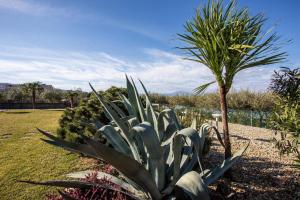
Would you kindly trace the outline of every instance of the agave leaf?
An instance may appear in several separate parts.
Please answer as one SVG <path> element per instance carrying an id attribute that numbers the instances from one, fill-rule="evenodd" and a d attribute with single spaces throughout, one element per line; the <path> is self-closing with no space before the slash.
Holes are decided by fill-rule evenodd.
<path id="1" fill-rule="evenodd" d="M 190 127 L 196 130 L 197 128 L 197 120 L 194 118 Z"/>
<path id="2" fill-rule="evenodd" d="M 134 88 L 132 84 L 128 78 L 126 74 L 125 77 L 126 75 L 126 81 L 128 96 L 131 107 L 132 107 L 135 114 L 138 119 L 141 120 L 141 118 L 139 114 L 138 105 L 137 106 L 136 96 Z"/>
<path id="3" fill-rule="evenodd" d="M 185 197 L 189 197 L 189 199 L 194 200 L 208 200 L 210 199 L 208 190 L 200 175 L 196 172 L 194 171 L 190 171 L 182 176 L 178 181 L 176 184 L 175 189 L 175 193 L 176 199 L 183 200 L 188 198 Z"/>
<path id="4" fill-rule="evenodd" d="M 140 192 L 136 190 L 133 186 L 118 178 L 110 174 L 103 172 L 97 172 L 97 179 L 103 179 L 108 180 L 116 185 L 118 185 L 118 187 L 120 187 L 134 194 L 136 194 L 140 193 Z M 85 170 L 87 171 L 82 171 L 70 173 L 66 175 L 67 177 L 72 178 L 78 179 L 82 179 L 86 178 L 89 174 L 95 173 L 95 171 L 91 170 Z"/>
<path id="5" fill-rule="evenodd" d="M 44 141 L 50 144 L 61 147 L 67 150 L 77 153 L 81 153 L 90 157 L 97 158 L 97 156 L 94 151 L 89 145 L 83 144 L 76 144 L 69 142 L 67 142 L 54 136 L 47 132 L 40 129 L 36 129 L 45 136 L 51 139 L 52 140 L 47 140 L 41 139 Z"/>
<path id="6" fill-rule="evenodd" d="M 219 178 L 230 168 L 231 168 L 234 163 L 238 161 L 238 160 L 243 154 L 247 149 L 250 143 L 250 140 L 247 145 L 246 145 L 233 155 L 232 157 L 225 159 L 221 165 L 216 167 L 207 174 L 204 177 L 203 175 L 203 180 L 206 185 L 208 185 L 214 182 Z"/>
<path id="7" fill-rule="evenodd" d="M 37 185 L 43 185 L 52 186 L 68 188 L 84 188 L 97 187 L 101 187 L 109 189 L 112 189 L 112 187 L 107 185 L 97 184 L 89 182 L 80 181 L 74 180 L 54 180 L 39 182 L 35 181 L 23 180 L 18 181 L 21 182 Z"/>
<path id="8" fill-rule="evenodd" d="M 178 121 L 176 115 L 172 109 L 166 109 L 159 113 L 157 120 L 157 128 L 155 127 L 156 130 L 159 134 L 159 136 L 161 143 L 168 139 L 175 131 L 181 129 Z M 167 132 L 167 131 L 168 127 L 170 131 Z M 172 134 L 170 134 L 171 132 Z"/>
<path id="9" fill-rule="evenodd" d="M 122 94 L 121 93 L 120 98 L 121 98 L 123 103 L 127 110 L 130 116 L 131 115 L 135 115 L 134 109 L 133 108 L 131 104 L 127 98 Z"/>
<path id="10" fill-rule="evenodd" d="M 138 111 L 139 114 L 142 122 L 146 121 L 148 120 L 146 114 L 142 103 L 138 92 L 134 82 L 132 78 L 131 77 L 131 81 L 133 86 L 135 97 L 136 102 Z"/>
<path id="11" fill-rule="evenodd" d="M 156 115 L 150 100 L 149 95 L 144 85 L 140 79 L 139 82 L 140 82 L 145 93 L 146 101 L 146 105 L 149 109 L 149 113 L 148 111 L 147 116 L 148 114 L 147 118 L 150 123 L 155 127 L 157 127 L 157 120 Z"/>
<path id="12" fill-rule="evenodd" d="M 132 128 L 137 125 L 139 124 L 139 122 L 135 116 L 134 118 L 132 118 L 127 121 L 130 127 L 131 128 Z"/>
<path id="13" fill-rule="evenodd" d="M 127 126 L 125 124 L 119 117 L 115 111 L 111 109 L 103 99 L 96 91 L 90 83 L 91 90 L 92 89 L 100 102 L 106 111 L 111 117 L 113 121 L 118 127 L 122 132 L 124 134 L 122 135 L 128 144 L 135 159 L 139 162 L 141 162 L 140 157 L 138 153 L 137 148 L 135 145 L 129 130 Z"/>
<path id="14" fill-rule="evenodd" d="M 133 155 L 129 146 L 124 139 L 124 135 L 123 138 L 112 126 L 108 125 L 105 126 L 98 130 L 100 132 L 104 135 L 105 135 L 108 141 L 116 150 L 129 156 L 133 156 Z"/>
<path id="15" fill-rule="evenodd" d="M 82 137 L 84 137 L 84 141 L 91 146 L 94 150 L 98 157 L 104 160 L 110 164 L 122 173 L 127 177 L 140 186 L 147 192 L 150 194 L 153 199 L 160 199 L 161 195 L 159 191 L 156 186 L 156 185 L 148 171 L 138 162 L 132 158 L 102 144 L 92 139 L 88 138 L 82 135 Z"/>
<path id="16" fill-rule="evenodd" d="M 111 102 L 107 102 L 108 104 L 109 105 L 116 111 L 121 118 L 122 118 L 126 117 L 125 113 L 119 108 L 120 107 L 115 104 L 116 103 Z"/>
<path id="17" fill-rule="evenodd" d="M 225 148 L 225 145 L 222 139 L 221 135 L 218 130 L 215 126 L 210 127 L 213 129 L 217 136 L 217 138 L 221 145 Z"/>
<path id="18" fill-rule="evenodd" d="M 96 91 L 90 83 L 90 86 L 93 91 L 100 102 L 104 108 L 104 109 L 109 115 L 112 119 L 125 135 L 127 137 L 125 138 L 130 144 L 130 137 L 128 129 L 125 125 L 120 119 L 120 118 L 115 111 L 110 108 L 109 106 L 104 100 Z"/>
<path id="19" fill-rule="evenodd" d="M 19 182 L 27 183 L 37 185 L 42 185 L 59 187 L 70 188 L 90 188 L 94 187 L 103 188 L 114 191 L 117 191 L 126 195 L 128 195 L 135 199 L 139 199 L 138 198 L 134 196 L 135 195 L 121 190 L 117 188 L 107 185 L 103 184 L 99 184 L 88 182 L 72 180 L 53 180 L 40 182 L 24 180 L 20 180 Z"/>
<path id="20" fill-rule="evenodd" d="M 149 170 L 152 176 L 156 183 L 159 190 L 163 189 L 165 185 L 165 166 L 162 147 L 160 145 L 159 139 L 158 139 L 155 131 L 151 124 L 147 122 L 144 122 L 132 128 L 133 134 L 135 137 L 139 137 L 141 138 L 140 142 L 144 145 L 140 145 L 145 149 L 141 151 L 147 152 L 148 156 L 147 157 L 147 163 L 149 167 Z"/>
<path id="21" fill-rule="evenodd" d="M 173 152 L 174 156 L 173 167 L 173 178 L 171 182 L 168 186 L 163 192 L 164 194 L 168 194 L 172 192 L 175 185 L 179 178 L 184 174 L 192 169 L 198 160 L 199 165 L 202 171 L 202 167 L 199 156 L 200 142 L 201 142 L 198 133 L 195 129 L 189 128 L 185 128 L 180 131 L 174 136 L 173 143 Z M 188 154 L 192 153 L 192 158 L 188 159 L 190 155 L 184 155 L 183 152 L 185 146 L 184 143 L 188 138 L 190 142 L 189 142 L 188 146 L 190 150 L 189 150 Z M 192 148 L 193 146 L 193 152 L 192 150 L 191 152 Z"/>
<path id="22" fill-rule="evenodd" d="M 191 170 L 197 162 L 197 160 L 201 170 L 203 170 L 202 165 L 200 160 L 201 152 L 200 153 L 201 148 L 200 148 L 203 141 L 204 139 L 205 141 L 205 137 L 199 137 L 199 133 L 194 129 L 189 128 L 185 128 L 178 132 L 174 138 L 177 137 L 182 137 L 187 144 L 186 147 L 189 147 L 188 154 L 193 153 L 192 154 L 192 158 L 190 159 L 188 159 L 188 155 L 186 157 L 183 153 L 183 157 L 181 163 L 181 174 L 183 174 Z"/>
<path id="23" fill-rule="evenodd" d="M 160 199 L 160 194 L 149 172 L 145 170 L 143 166 L 135 160 L 111 148 L 110 148 L 103 144 L 94 140 L 90 139 L 83 135 L 81 135 L 88 144 L 89 145 L 76 145 L 67 143 L 48 133 L 39 129 L 38 129 L 42 134 L 53 140 L 53 141 L 45 141 L 51 144 L 55 141 L 62 147 L 73 152 L 82 153 L 89 156 L 97 159 L 104 160 L 113 166 L 130 179 L 138 185 L 142 187 L 145 191 L 150 193 L 151 196 L 155 199 Z M 123 164 L 126 163 L 126 165 Z"/>
<path id="24" fill-rule="evenodd" d="M 199 135 L 200 139 L 200 144 L 199 149 L 200 157 L 204 156 L 202 155 L 205 143 L 206 136 L 208 135 L 212 127 L 210 124 L 205 123 L 205 124 L 202 125 L 200 129 Z"/>

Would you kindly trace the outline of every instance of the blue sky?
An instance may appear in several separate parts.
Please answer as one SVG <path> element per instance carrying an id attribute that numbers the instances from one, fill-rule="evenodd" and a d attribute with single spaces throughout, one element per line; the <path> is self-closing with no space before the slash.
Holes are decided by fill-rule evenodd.
<path id="1" fill-rule="evenodd" d="M 195 9 L 205 1 L 155 0 L 148 1 L 142 0 L 130 0 L 126 1 L 114 0 L 85 1 L 61 0 L 42 1 L 26 0 L 0 0 L 0 66 L 0 82 L 22 83 L 32 81 L 40 81 L 60 88 L 71 89 L 80 87 L 88 91 L 88 81 L 92 82 L 98 89 L 105 89 L 112 85 L 124 86 L 124 73 L 143 80 L 150 91 L 167 93 L 177 91 L 190 91 L 201 83 L 205 83 L 213 78 L 208 69 L 198 64 L 182 60 L 182 53 L 175 48 L 178 44 L 176 34 L 184 31 L 183 24 L 194 15 Z M 234 82 L 235 89 L 246 88 L 254 90 L 266 90 L 272 72 L 280 66 L 300 66 L 299 54 L 300 50 L 300 28 L 299 24 L 300 14 L 300 0 L 253 0 L 249 1 L 241 0 L 238 6 L 248 6 L 252 14 L 263 12 L 269 19 L 266 25 L 266 29 L 274 26 L 279 35 L 285 40 L 291 39 L 294 41 L 283 49 L 289 53 L 288 61 L 282 64 L 248 70 L 238 75 Z"/>

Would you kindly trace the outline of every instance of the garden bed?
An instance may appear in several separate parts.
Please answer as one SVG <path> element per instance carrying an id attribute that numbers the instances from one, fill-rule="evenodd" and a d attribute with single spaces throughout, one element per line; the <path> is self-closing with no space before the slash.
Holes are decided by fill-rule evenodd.
<path id="1" fill-rule="evenodd" d="M 300 190 L 299 186 L 300 178 L 300 172 L 291 167 L 293 159 L 292 157 L 284 156 L 280 157 L 277 150 L 272 143 L 273 134 L 272 130 L 265 129 L 234 124 L 230 124 L 232 148 L 235 151 L 245 145 L 251 139 L 251 143 L 247 151 L 240 161 L 233 166 L 233 180 L 230 185 L 230 188 L 220 186 L 228 184 L 225 179 L 218 182 L 219 186 L 216 193 L 213 195 L 213 199 L 293 199 L 300 199 Z M 224 150 L 222 146 L 217 143 L 219 142 L 214 140 L 210 157 L 213 162 L 221 162 L 223 158 L 223 154 Z M 216 185 L 211 187 L 216 190 Z"/>

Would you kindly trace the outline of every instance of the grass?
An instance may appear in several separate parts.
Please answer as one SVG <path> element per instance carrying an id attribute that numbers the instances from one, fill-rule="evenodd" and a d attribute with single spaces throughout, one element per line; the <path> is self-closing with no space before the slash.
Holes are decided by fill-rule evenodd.
<path id="1" fill-rule="evenodd" d="M 45 143 L 40 140 L 41 135 L 37 134 L 36 127 L 49 131 L 55 132 L 58 126 L 58 120 L 62 113 L 62 110 L 13 110 L 5 112 L 0 112 L 0 195 L 1 199 L 45 199 L 45 195 L 57 189 L 41 186 L 35 186 L 28 184 L 16 182 L 19 180 L 34 180 L 38 181 L 63 178 L 63 175 L 69 172 L 88 168 L 88 166 L 80 166 L 81 159 L 76 155 L 69 153 L 60 148 L 55 147 Z"/>

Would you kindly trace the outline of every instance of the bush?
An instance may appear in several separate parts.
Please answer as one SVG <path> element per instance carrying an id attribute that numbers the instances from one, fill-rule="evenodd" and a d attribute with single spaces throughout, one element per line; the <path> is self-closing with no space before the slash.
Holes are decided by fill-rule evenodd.
<path id="1" fill-rule="evenodd" d="M 296 167 L 299 167 L 300 163 L 300 154 L 299 150 L 300 146 L 300 77 L 300 68 L 292 70 L 288 68 L 283 68 L 279 71 L 274 73 L 272 81 L 270 88 L 278 97 L 269 122 L 270 126 L 275 130 L 275 135 L 280 134 L 280 139 L 273 138 L 277 148 L 280 150 L 280 154 L 288 154 L 293 153 L 297 158 L 296 163 L 297 161 Z"/>
<path id="2" fill-rule="evenodd" d="M 58 136 L 64 140 L 72 142 L 81 143 L 82 141 L 77 133 L 81 133 L 87 136 L 93 135 L 97 132 L 97 127 L 92 127 L 87 124 L 94 122 L 105 124 L 109 123 L 110 121 L 105 114 L 102 107 L 94 94 L 90 93 L 87 98 L 81 100 L 80 105 L 72 109 L 66 109 L 59 121 L 60 126 L 57 131 Z M 127 90 L 123 88 L 118 88 L 113 86 L 105 91 L 101 91 L 99 92 L 105 99 L 109 101 L 113 101 L 120 100 L 119 94 L 123 94 L 123 95 L 127 96 Z"/>

